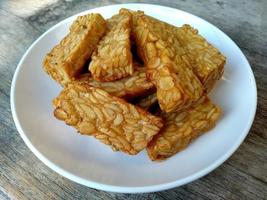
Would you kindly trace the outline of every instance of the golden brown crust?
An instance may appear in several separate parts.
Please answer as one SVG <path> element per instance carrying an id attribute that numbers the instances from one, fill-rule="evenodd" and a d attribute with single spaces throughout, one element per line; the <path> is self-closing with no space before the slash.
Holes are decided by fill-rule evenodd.
<path id="1" fill-rule="evenodd" d="M 143 97 L 155 92 L 155 88 L 152 82 L 148 81 L 146 77 L 146 68 L 144 67 L 140 67 L 139 64 L 135 63 L 134 66 L 135 66 L 135 70 L 132 75 L 116 81 L 108 82 L 100 82 L 93 79 L 89 73 L 81 75 L 77 80 L 77 81 L 82 82 L 86 82 L 92 86 L 102 89 L 111 94 L 115 96 L 123 98 L 127 100 L 131 100 L 137 97 Z"/>
<path id="2" fill-rule="evenodd" d="M 187 147 L 191 141 L 200 135 L 214 127 L 219 118 L 221 114 L 220 108 L 213 104 L 206 96 L 201 98 L 201 102 L 196 106 L 187 110 L 187 111 L 172 113 L 162 113 L 161 116 L 165 122 L 163 129 L 153 139 L 148 145 L 147 150 L 149 156 L 151 160 L 163 160 L 173 155 Z"/>
<path id="3" fill-rule="evenodd" d="M 163 39 L 175 48 L 177 53 L 180 55 L 183 55 L 183 59 L 193 71 L 197 76 L 203 85 L 205 90 L 208 92 L 212 89 L 216 82 L 221 78 L 224 71 L 224 66 L 227 59 L 222 54 L 203 37 L 199 34 L 197 30 L 190 26 L 191 25 L 186 24 L 181 27 L 177 27 L 149 16 L 146 16 L 149 22 L 157 24 L 157 31 L 164 30 L 165 34 L 162 34 Z M 121 12 L 127 12 L 127 9 L 122 9 Z M 136 15 L 135 11 L 131 13 Z"/>
<path id="4" fill-rule="evenodd" d="M 163 125 L 162 120 L 158 117 L 154 116 L 138 107 L 135 106 L 117 97 L 112 96 L 103 90 L 91 86 L 86 83 L 72 82 L 74 83 L 68 85 L 53 102 L 55 108 L 54 113 L 55 117 L 66 122 L 69 125 L 73 126 L 82 134 L 92 135 L 104 143 L 111 146 L 113 150 L 119 150 L 132 155 L 136 154 L 147 146 L 147 144 L 152 138 L 152 137 L 158 133 Z"/>
<path id="5" fill-rule="evenodd" d="M 189 67 L 191 67 L 203 85 L 204 89 L 208 92 L 212 89 L 216 82 L 221 78 L 224 71 L 224 67 L 226 60 L 225 56 L 223 55 L 203 37 L 199 34 L 197 30 L 190 26 L 191 25 L 186 24 L 181 27 L 177 27 L 149 16 L 147 16 L 147 20 L 153 23 L 157 23 L 158 30 L 164 30 L 166 36 L 165 41 L 170 42 L 179 54 L 184 55 L 183 58 L 185 62 L 190 63 Z M 120 13 L 126 13 L 137 14 L 134 12 L 132 12 L 126 9 L 121 9 Z"/>
<path id="6" fill-rule="evenodd" d="M 188 55 L 188 61 L 190 62 L 194 72 L 202 83 L 206 91 L 208 92 L 212 89 L 215 84 L 222 76 L 224 71 L 224 67 L 226 60 L 225 56 L 224 56 L 213 46 L 209 43 L 207 41 L 205 38 L 198 34 L 198 31 L 189 25 L 186 24 L 179 28 L 175 28 L 176 32 L 176 35 L 179 40 L 181 45 L 185 50 Z"/>
<path id="7" fill-rule="evenodd" d="M 74 79 L 78 74 L 84 65 L 86 61 L 91 55 L 101 37 L 104 35 L 106 28 L 106 23 L 100 14 L 87 14 L 89 15 L 80 16 L 74 21 L 70 28 L 69 34 L 61 40 L 61 42 L 52 49 L 50 53 L 48 53 L 44 60 L 44 64 L 43 66 L 46 72 L 55 80 L 63 86 L 67 83 Z"/>
<path id="8" fill-rule="evenodd" d="M 134 12 L 132 16 L 132 32 L 136 42 L 138 52 L 141 58 L 142 58 L 148 69 L 147 76 L 155 85 L 157 89 L 157 96 L 161 109 L 168 112 L 185 109 L 185 108 L 190 106 L 202 96 L 203 90 L 201 83 L 195 75 L 184 59 L 184 56 L 177 51 L 173 44 L 168 40 L 173 40 L 173 36 L 164 30 L 158 22 L 151 21 L 149 17 L 140 12 Z"/>
<path id="9" fill-rule="evenodd" d="M 122 15 L 118 14 L 113 16 L 112 18 L 108 20 L 107 25 L 108 23 L 109 30 L 100 42 L 96 50 L 92 56 L 92 60 L 89 66 L 89 69 L 94 79 L 100 81 L 112 81 L 120 79 L 132 74 L 133 72 L 133 67 L 131 51 L 130 38 L 130 17 L 127 15 Z"/>

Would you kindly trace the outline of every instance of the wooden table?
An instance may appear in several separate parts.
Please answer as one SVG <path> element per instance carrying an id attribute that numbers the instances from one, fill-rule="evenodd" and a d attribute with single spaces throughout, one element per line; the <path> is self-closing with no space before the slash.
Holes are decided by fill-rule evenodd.
<path id="1" fill-rule="evenodd" d="M 223 0 L 211 1 L 213 0 L 200 1 L 190 0 L 168 1 L 151 0 L 146 2 L 168 6 L 184 10 L 199 16 L 216 25 L 233 39 L 239 46 L 248 58 L 256 78 L 258 90 L 258 105 L 256 117 L 251 130 L 245 141 L 229 160 L 205 177 L 184 186 L 165 191 L 147 194 L 118 194 L 105 192 L 88 188 L 73 182 L 55 173 L 34 156 L 22 140 L 17 131 L 12 118 L 10 108 L 10 87 L 13 74 L 21 57 L 33 41 L 49 28 L 61 20 L 78 12 L 96 7 L 112 4 L 132 1 L 118 1 L 114 0 L 90 1 L 82 0 L 78 1 L 48 0 L 32 0 L 8 1 L 0 0 L 0 7 L 0 118 L 0 199 L 142 199 L 254 199 L 267 199 L 267 64 L 267 0 L 237 0 L 231 1 Z"/>

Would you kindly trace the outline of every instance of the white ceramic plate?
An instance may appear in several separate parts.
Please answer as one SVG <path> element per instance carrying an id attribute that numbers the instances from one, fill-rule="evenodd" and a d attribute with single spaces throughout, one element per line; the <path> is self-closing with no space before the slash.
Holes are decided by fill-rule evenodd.
<path id="1" fill-rule="evenodd" d="M 223 163 L 239 146 L 246 136 L 252 124 L 255 114 L 257 98 L 255 80 L 249 64 L 242 52 L 230 38 L 217 28 L 206 21 L 188 13 L 176 9 L 154 5 L 140 4 L 121 4 L 97 8 L 78 14 L 63 21 L 51 28 L 32 44 L 19 63 L 14 76 L 11 89 L 11 105 L 13 117 L 18 130 L 22 138 L 35 155 L 48 166 L 60 174 L 78 183 L 94 188 L 108 191 L 134 193 L 158 191 L 171 188 L 185 184 L 205 175 Z M 75 130 L 53 117 L 53 111 L 51 103 L 52 99 L 58 95 L 61 89 L 42 69 L 42 61 L 47 52 L 67 34 L 69 25 L 79 15 L 83 15 L 90 12 L 98 12 L 107 18 L 118 12 L 121 7 L 143 10 L 150 15 L 177 26 L 187 23 L 198 29 L 203 36 L 227 57 L 224 76 L 210 95 L 211 99 L 222 108 L 224 114 L 215 128 L 192 143 L 188 148 L 169 159 L 163 162 L 151 162 L 144 151 L 136 156 L 129 156 L 119 152 L 115 152 L 92 137 L 78 135 Z"/>

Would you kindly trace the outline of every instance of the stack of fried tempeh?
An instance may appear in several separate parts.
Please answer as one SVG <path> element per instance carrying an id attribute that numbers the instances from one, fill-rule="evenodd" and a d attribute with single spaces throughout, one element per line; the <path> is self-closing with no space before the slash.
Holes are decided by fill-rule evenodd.
<path id="1" fill-rule="evenodd" d="M 136 12 L 121 8 L 120 13 L 105 21 L 99 14 L 91 14 L 79 17 L 70 28 L 70 32 L 46 57 L 44 63 L 45 70 L 58 82 L 65 88 L 53 102 L 55 109 L 54 114 L 58 119 L 63 120 L 69 125 L 73 126 L 82 134 L 92 135 L 104 143 L 111 146 L 113 150 L 119 150 L 132 155 L 137 153 L 146 148 L 149 156 L 152 160 L 161 160 L 171 156 L 183 149 L 195 138 L 213 127 L 221 114 L 220 109 L 207 97 L 207 93 L 212 89 L 217 80 L 221 78 L 226 58 L 215 48 L 211 45 L 190 26 L 186 25 L 178 28 L 146 15 L 140 11 Z M 82 73 L 84 66 L 91 58 L 87 73 Z M 144 64 L 137 63 L 134 55 L 138 54 Z M 135 44 L 137 53 L 132 53 L 131 44 Z"/>

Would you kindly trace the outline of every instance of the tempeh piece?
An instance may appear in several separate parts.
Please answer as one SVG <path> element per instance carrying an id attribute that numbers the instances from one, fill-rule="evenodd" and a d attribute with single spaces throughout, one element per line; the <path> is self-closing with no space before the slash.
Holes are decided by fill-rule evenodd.
<path id="1" fill-rule="evenodd" d="M 133 12 L 132 16 L 132 32 L 136 42 L 138 53 L 148 68 L 147 72 L 147 76 L 155 85 L 157 89 L 157 96 L 161 109 L 167 112 L 175 111 L 184 109 L 190 106 L 202 96 L 203 90 L 201 83 L 190 68 L 185 61 L 183 55 L 178 54 L 176 50 L 168 40 L 172 39 L 172 35 L 166 35 L 165 30 L 152 21 L 150 21 L 148 17 L 141 12 Z M 125 14 L 125 9 L 120 12 Z"/>
<path id="2" fill-rule="evenodd" d="M 156 105 L 157 100 L 157 96 L 156 93 L 152 93 L 152 94 L 147 96 L 147 97 L 141 99 L 134 104 L 142 108 L 142 109 L 149 110 L 155 103 Z"/>
<path id="3" fill-rule="evenodd" d="M 138 107 L 126 102 L 122 99 L 115 97 L 100 89 L 92 87 L 86 83 L 73 82 L 72 84 L 68 84 L 56 99 L 54 99 L 53 103 L 55 107 L 54 113 L 55 117 L 76 128 L 81 134 L 92 135 L 104 143 L 111 146 L 113 150 L 119 150 L 132 155 L 136 154 L 147 146 L 147 143 L 151 140 L 153 136 L 157 134 L 163 125 L 161 118 L 154 116 Z"/>
<path id="4" fill-rule="evenodd" d="M 57 45 L 45 57 L 43 66 L 45 71 L 55 80 L 63 86 L 67 83 L 75 79 L 90 56 L 100 39 L 104 35 L 106 28 L 106 22 L 100 14 L 87 14 L 89 15 L 80 16 L 76 19 L 70 27 L 68 35 Z"/>
<path id="5" fill-rule="evenodd" d="M 96 51 L 93 53 L 92 60 L 89 66 L 89 69 L 94 79 L 100 81 L 112 81 L 117 80 L 132 74 L 133 72 L 133 68 L 131 51 L 130 38 L 130 17 L 127 15 L 117 14 L 119 15 L 115 15 L 110 19 L 107 22 L 109 29 L 108 33 L 103 37 L 98 46 Z"/>
<path id="6" fill-rule="evenodd" d="M 208 43 L 205 38 L 198 34 L 198 30 L 195 29 L 189 25 L 186 24 L 179 28 L 176 28 L 176 35 L 182 47 L 185 49 L 194 72 L 202 83 L 206 91 L 208 92 L 212 89 L 215 84 L 222 76 L 224 71 L 224 67 L 226 60 L 225 56 L 222 55 L 215 47 Z"/>
<path id="7" fill-rule="evenodd" d="M 190 67 L 199 79 L 203 85 L 204 89 L 208 92 L 212 89 L 215 84 L 221 77 L 223 73 L 226 59 L 215 47 L 208 43 L 206 39 L 199 34 L 197 30 L 190 26 L 191 25 L 186 24 L 181 27 L 177 27 L 149 16 L 146 16 L 146 18 L 150 23 L 157 24 L 156 28 L 158 32 L 164 29 L 164 34 L 161 34 L 163 40 L 167 42 L 175 48 L 176 53 L 182 56 L 183 60 L 188 64 L 186 66 Z M 180 65 L 174 65 L 178 67 Z"/>
<path id="8" fill-rule="evenodd" d="M 221 114 L 220 108 L 215 105 L 206 97 L 202 97 L 202 102 L 195 107 L 190 109 L 187 111 L 172 113 L 165 113 L 161 115 L 165 121 L 165 127 L 161 130 L 159 134 L 155 136 L 146 149 L 151 160 L 162 160 L 167 158 L 182 150 L 189 145 L 191 141 L 200 135 L 214 127 L 217 121 Z"/>
<path id="9" fill-rule="evenodd" d="M 127 100 L 131 100 L 137 97 L 143 97 L 155 92 L 155 88 L 152 82 L 148 81 L 146 77 L 146 68 L 142 67 L 137 67 L 139 68 L 136 68 L 132 76 L 121 79 L 116 81 L 110 82 L 103 82 L 95 81 L 91 76 L 89 73 L 81 75 L 77 81 L 82 82 L 86 82 L 92 86 L 102 89 L 111 94 L 115 96 L 123 98 Z"/>

